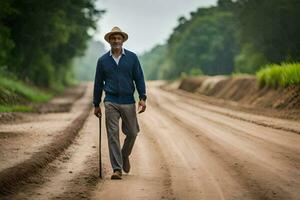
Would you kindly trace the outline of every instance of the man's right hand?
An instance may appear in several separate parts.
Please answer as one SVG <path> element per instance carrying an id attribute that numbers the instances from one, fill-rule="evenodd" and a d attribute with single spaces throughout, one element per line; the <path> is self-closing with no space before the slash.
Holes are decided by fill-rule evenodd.
<path id="1" fill-rule="evenodd" d="M 94 115 L 99 118 L 102 116 L 101 112 L 101 108 L 99 107 L 94 107 Z"/>

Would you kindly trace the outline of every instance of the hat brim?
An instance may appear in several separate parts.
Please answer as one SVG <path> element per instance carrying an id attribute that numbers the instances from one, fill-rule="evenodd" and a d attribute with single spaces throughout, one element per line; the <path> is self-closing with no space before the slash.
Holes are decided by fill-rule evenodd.
<path id="1" fill-rule="evenodd" d="M 127 41 L 128 37 L 128 34 L 124 32 L 108 32 L 110 33 L 105 34 L 104 38 L 108 43 L 109 41 L 109 37 L 114 34 L 121 34 L 123 36 L 124 40 L 123 42 Z"/>

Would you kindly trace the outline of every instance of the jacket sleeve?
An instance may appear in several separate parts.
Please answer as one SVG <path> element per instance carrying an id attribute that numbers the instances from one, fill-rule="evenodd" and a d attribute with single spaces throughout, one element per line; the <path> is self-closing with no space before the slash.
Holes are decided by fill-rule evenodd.
<path id="1" fill-rule="evenodd" d="M 137 56 L 135 56 L 135 62 L 133 76 L 136 87 L 139 95 L 139 99 L 142 100 L 146 100 L 147 98 L 146 94 L 146 90 L 144 76 L 143 71 Z"/>
<path id="2" fill-rule="evenodd" d="M 101 101 L 103 90 L 104 83 L 104 79 L 103 68 L 101 64 L 101 59 L 99 58 L 97 62 L 95 77 L 94 82 L 93 99 L 93 103 L 94 107 L 99 107 L 99 105 Z"/>

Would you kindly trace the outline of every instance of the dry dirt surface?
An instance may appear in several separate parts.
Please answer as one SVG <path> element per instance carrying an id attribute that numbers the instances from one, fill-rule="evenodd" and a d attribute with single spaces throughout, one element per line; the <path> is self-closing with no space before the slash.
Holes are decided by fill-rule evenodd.
<path id="1" fill-rule="evenodd" d="M 98 120 L 91 111 L 84 125 L 71 145 L 45 167 L 29 178 L 21 187 L 10 194 L 1 195 L 0 199 L 67 199 L 144 200 L 155 200 L 159 199 L 176 200 L 217 200 L 221 199 L 232 200 L 300 200 L 300 123 L 296 120 L 288 120 L 269 117 L 229 109 L 224 106 L 218 106 L 184 95 L 160 89 L 162 82 L 149 82 L 148 87 L 148 106 L 145 113 L 137 115 L 142 130 L 139 134 L 130 159 L 132 168 L 129 174 L 124 174 L 122 180 L 110 180 L 111 170 L 108 155 L 104 116 L 102 120 L 102 158 L 104 179 L 98 178 L 98 145 L 99 127 Z M 120 133 L 120 139 L 123 144 L 124 135 Z M 32 140 L 24 140 L 25 145 Z"/>

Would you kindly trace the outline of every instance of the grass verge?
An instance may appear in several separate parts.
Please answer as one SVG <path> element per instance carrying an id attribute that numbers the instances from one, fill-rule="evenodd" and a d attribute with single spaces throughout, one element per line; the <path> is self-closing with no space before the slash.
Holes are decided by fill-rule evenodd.
<path id="1" fill-rule="evenodd" d="M 300 85 L 300 63 L 282 63 L 281 65 L 273 64 L 267 65 L 256 73 L 256 76 L 259 82 L 260 86 L 265 86 L 265 85 L 273 87 L 283 86 L 284 87 L 292 85 Z"/>
<path id="2" fill-rule="evenodd" d="M 31 106 L 27 104 L 32 103 L 36 103 L 49 101 L 53 96 L 54 94 L 51 92 L 47 92 L 42 90 L 38 88 L 27 84 L 21 81 L 14 78 L 5 77 L 2 75 L 0 75 L 0 112 L 30 112 L 35 110 Z"/>

